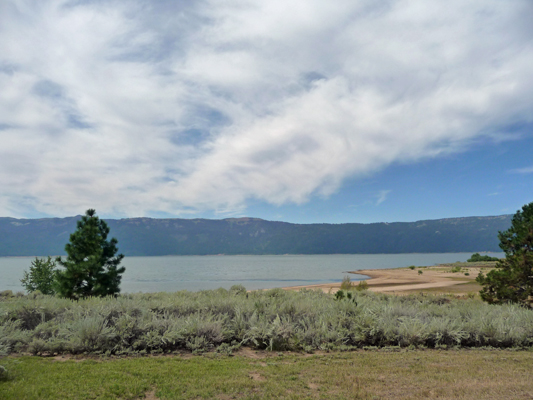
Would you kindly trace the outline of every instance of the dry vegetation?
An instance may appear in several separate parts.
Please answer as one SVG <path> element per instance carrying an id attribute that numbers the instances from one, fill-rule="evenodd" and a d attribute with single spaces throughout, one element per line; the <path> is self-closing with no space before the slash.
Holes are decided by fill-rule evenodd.
<path id="1" fill-rule="evenodd" d="M 358 349 L 367 346 L 410 346 L 436 348 L 455 346 L 468 347 L 492 346 L 529 348 L 533 343 L 533 311 L 514 305 L 492 306 L 475 299 L 462 300 L 444 296 L 421 295 L 399 296 L 353 290 L 350 296 L 341 299 L 320 291 L 306 290 L 295 292 L 277 289 L 247 293 L 243 287 L 235 287 L 231 290 L 218 289 L 213 291 L 165 293 L 133 294 L 104 298 L 92 298 L 76 301 L 41 295 L 0 300 L 0 351 L 40 354 L 85 353 L 113 355 L 130 354 L 165 353 L 187 350 L 197 353 L 214 350 L 227 354 L 242 346 L 250 346 L 257 349 L 305 351 Z"/>

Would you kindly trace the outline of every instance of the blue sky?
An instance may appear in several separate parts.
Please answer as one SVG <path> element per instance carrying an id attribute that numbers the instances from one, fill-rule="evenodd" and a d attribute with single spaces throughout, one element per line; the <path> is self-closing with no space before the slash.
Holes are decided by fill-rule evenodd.
<path id="1" fill-rule="evenodd" d="M 6 0 L 0 6 L 0 216 L 28 218 L 77 215 L 92 207 L 104 218 L 140 217 L 222 218 L 244 216 L 293 222 L 386 222 L 511 213 L 533 200 L 533 27 L 533 3 L 528 0 L 438 0 L 433 2 L 400 0 L 300 1 L 160 1 Z"/>

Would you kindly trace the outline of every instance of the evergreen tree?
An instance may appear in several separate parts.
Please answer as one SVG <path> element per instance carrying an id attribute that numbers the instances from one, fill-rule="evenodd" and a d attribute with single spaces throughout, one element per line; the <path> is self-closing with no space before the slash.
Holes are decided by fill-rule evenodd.
<path id="1" fill-rule="evenodd" d="M 77 223 L 77 230 L 70 236 L 70 241 L 64 246 L 68 256 L 64 262 L 59 256 L 56 261 L 66 269 L 58 272 L 56 280 L 57 284 L 57 291 L 60 296 L 75 299 L 91 296 L 102 296 L 119 294 L 120 288 L 121 274 L 125 272 L 125 267 L 117 268 L 124 256 L 120 254 L 116 257 L 118 241 L 114 238 L 107 240 L 109 229 L 105 221 L 100 220 L 93 209 L 89 209 L 83 217 Z"/>
<path id="2" fill-rule="evenodd" d="M 480 293 L 483 300 L 498 304 L 512 302 L 531 306 L 533 301 L 533 202 L 525 205 L 513 216 L 511 228 L 503 232 L 499 232 L 500 247 L 505 253 L 505 258 L 497 262 L 495 270 L 490 271 L 485 277 L 481 272 L 476 280 L 484 287 Z"/>

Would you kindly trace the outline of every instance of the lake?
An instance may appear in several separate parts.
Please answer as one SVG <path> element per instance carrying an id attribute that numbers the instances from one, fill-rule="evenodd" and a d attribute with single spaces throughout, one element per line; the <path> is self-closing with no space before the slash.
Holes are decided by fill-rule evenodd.
<path id="1" fill-rule="evenodd" d="M 126 267 L 121 286 L 122 292 L 147 292 L 188 290 L 193 291 L 221 288 L 229 289 L 232 285 L 241 284 L 250 290 L 323 283 L 340 282 L 347 272 L 362 269 L 379 269 L 405 267 L 412 265 L 419 266 L 430 266 L 434 264 L 468 260 L 472 253 L 433 253 L 429 254 L 313 255 L 270 255 L 260 256 L 254 255 L 232 256 L 174 256 L 152 257 L 125 257 L 121 265 Z M 36 257 L 0 257 L 0 290 L 23 291 L 20 281 L 24 270 L 28 270 L 31 262 Z M 366 276 L 355 274 L 349 276 L 353 280 L 364 280 Z M 503 257 L 503 253 L 496 253 L 491 256 Z"/>

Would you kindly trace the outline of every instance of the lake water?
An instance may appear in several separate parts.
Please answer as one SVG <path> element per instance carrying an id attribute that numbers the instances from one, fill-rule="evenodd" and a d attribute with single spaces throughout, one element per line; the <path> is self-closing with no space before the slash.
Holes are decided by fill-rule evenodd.
<path id="1" fill-rule="evenodd" d="M 194 291 L 221 288 L 229 289 L 232 285 L 241 284 L 250 290 L 323 283 L 340 282 L 348 271 L 363 269 L 379 269 L 405 267 L 412 265 L 419 266 L 430 266 L 439 263 L 466 261 L 473 253 L 432 253 L 426 254 L 321 255 L 210 256 L 125 257 L 121 265 L 126 267 L 121 286 L 122 292 L 148 292 L 189 290 Z M 31 262 L 36 257 L 0 257 L 0 290 L 23 291 L 20 281 L 24 270 L 28 270 Z M 355 274 L 349 276 L 353 280 L 364 280 L 366 276 Z M 503 257 L 503 252 L 490 255 Z"/>

